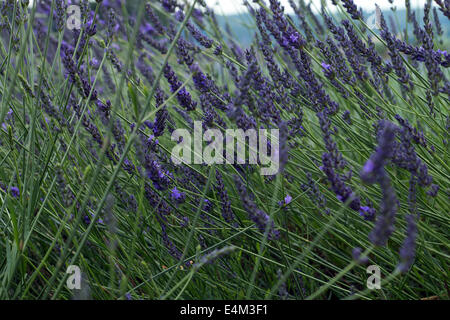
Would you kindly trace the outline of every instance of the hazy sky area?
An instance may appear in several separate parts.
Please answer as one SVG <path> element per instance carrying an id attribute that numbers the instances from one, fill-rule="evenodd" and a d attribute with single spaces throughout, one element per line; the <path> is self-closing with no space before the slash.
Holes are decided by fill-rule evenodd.
<path id="1" fill-rule="evenodd" d="M 208 6 L 215 9 L 216 14 L 231 14 L 242 13 L 247 11 L 245 6 L 243 4 L 243 0 L 205 0 Z M 394 0 L 393 6 L 388 0 L 352 0 L 359 8 L 362 8 L 366 11 L 370 12 L 375 10 L 375 4 L 379 5 L 381 9 L 388 9 L 395 5 L 399 9 L 404 9 L 405 0 Z M 312 3 L 312 9 L 318 11 L 320 8 L 321 0 L 304 0 L 305 4 Z M 414 9 L 418 7 L 423 7 L 427 0 L 411 0 L 411 7 Z M 288 0 L 279 0 L 285 9 L 285 12 L 292 13 L 292 10 L 289 4 Z M 328 8 L 332 9 L 336 7 L 331 2 L 331 0 L 325 0 L 328 4 Z M 125 0 L 128 1 L 142 1 L 140 0 Z M 31 5 L 33 4 L 33 0 L 29 0 Z M 263 0 L 268 4 L 269 0 Z M 252 0 L 248 0 L 249 3 L 252 3 Z M 297 3 L 299 0 L 293 0 Z M 94 2 L 94 0 L 89 1 Z"/>
<path id="2" fill-rule="evenodd" d="M 205 0 L 208 5 L 209 6 L 215 9 L 216 14 L 232 14 L 241 13 L 246 11 L 246 7 L 242 4 L 244 0 Z M 375 4 L 377 4 L 383 9 L 388 9 L 392 6 L 388 0 L 354 0 L 354 2 L 359 8 L 363 8 L 364 10 L 373 11 L 375 8 Z M 411 0 L 411 5 L 413 9 L 419 7 L 423 7 L 427 0 Z M 320 6 L 321 0 L 303 0 L 307 4 L 312 1 L 312 8 L 319 10 Z M 279 0 L 285 8 L 285 12 L 293 12 L 289 4 L 288 0 Z M 395 0 L 393 5 L 400 9 L 404 9 L 405 0 Z M 331 0 L 325 0 L 328 4 L 328 8 L 334 8 L 335 6 L 331 4 Z M 32 4 L 34 0 L 30 0 L 30 4 Z M 248 0 L 249 3 L 252 3 L 252 0 Z M 266 4 L 268 4 L 268 0 L 265 0 Z M 129 1 L 138 1 L 136 0 L 126 0 Z M 89 1 L 94 2 L 94 0 Z M 297 0 L 293 1 L 298 2 Z"/>
<path id="3" fill-rule="evenodd" d="M 206 2 L 209 6 L 214 8 L 217 14 L 232 14 L 241 12 L 246 11 L 246 8 L 242 5 L 243 1 L 241 0 L 206 0 Z M 371 11 L 375 9 L 375 4 L 377 4 L 383 9 L 388 9 L 392 6 L 388 0 L 354 0 L 354 3 L 365 10 Z M 411 0 L 411 6 L 414 8 L 419 6 L 423 6 L 426 0 Z M 394 5 L 399 9 L 403 9 L 405 1 L 403 0 L 394 0 Z M 286 11 L 290 13 L 291 9 L 288 0 L 280 0 Z M 320 8 L 321 0 L 311 0 L 312 4 L 312 8 Z M 331 2 L 331 0 L 327 0 L 328 6 L 330 8 L 334 7 Z M 305 3 L 309 3 L 309 0 L 305 0 Z M 253 1 L 249 0 L 249 4 Z M 266 4 L 268 1 L 266 0 Z"/>

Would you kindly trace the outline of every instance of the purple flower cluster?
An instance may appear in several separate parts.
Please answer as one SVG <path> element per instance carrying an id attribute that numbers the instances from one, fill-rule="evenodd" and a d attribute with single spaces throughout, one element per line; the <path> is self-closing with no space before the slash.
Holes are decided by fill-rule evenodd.
<path id="1" fill-rule="evenodd" d="M 368 237 L 372 243 L 379 246 L 385 245 L 394 230 L 394 224 L 398 207 L 398 202 L 395 191 L 392 186 L 391 181 L 385 169 L 387 162 L 393 155 L 395 144 L 395 134 L 398 129 L 395 125 L 388 121 L 380 121 L 380 134 L 378 138 L 378 147 L 376 151 L 365 164 L 361 173 L 361 179 L 365 182 L 370 184 L 377 183 L 380 185 L 382 192 L 382 199 L 374 228 Z"/>
<path id="2" fill-rule="evenodd" d="M 274 222 L 263 210 L 259 209 L 253 201 L 251 194 L 249 194 L 246 188 L 238 176 L 234 176 L 234 181 L 240 197 L 243 206 L 250 218 L 256 225 L 261 233 L 265 233 L 267 227 L 269 232 L 268 237 L 269 240 L 277 240 L 280 236 L 280 232 L 276 228 Z"/>
<path id="3" fill-rule="evenodd" d="M 357 20 L 361 18 L 361 14 L 357 7 L 352 0 L 342 0 L 343 4 L 344 7 L 351 16 L 353 19 Z"/>
<path id="4" fill-rule="evenodd" d="M 55 11 L 54 15 L 57 28 L 59 32 L 63 31 L 63 30 L 65 26 L 65 14 L 67 10 L 67 5 L 66 0 L 56 0 L 55 3 Z"/>
<path id="5" fill-rule="evenodd" d="M 330 214 L 330 210 L 326 207 L 327 202 L 326 198 L 322 192 L 320 190 L 316 182 L 313 180 L 312 176 L 313 175 L 309 172 L 306 173 L 307 183 L 301 185 L 302 190 L 307 192 L 309 196 L 311 201 L 317 205 L 317 207 L 321 209 L 326 215 Z"/>
<path id="6" fill-rule="evenodd" d="M 192 111 L 196 109 L 197 102 L 193 101 L 191 95 L 184 86 L 181 89 L 182 83 L 178 79 L 171 67 L 167 64 L 164 68 L 164 75 L 169 83 L 171 87 L 171 92 L 173 93 L 177 92 L 177 98 L 181 106 L 185 108 L 187 112 L 188 111 Z"/>
<path id="7" fill-rule="evenodd" d="M 394 35 L 390 32 L 383 15 L 381 15 L 381 31 L 380 35 L 386 43 L 389 50 L 389 54 L 391 58 L 391 64 L 399 80 L 402 84 L 404 90 L 409 91 L 413 90 L 414 86 L 412 82 L 409 74 L 406 69 L 405 65 L 398 49 L 396 45 L 396 41 Z"/>
<path id="8" fill-rule="evenodd" d="M 331 184 L 331 188 L 341 202 L 345 203 L 349 201 L 350 208 L 359 212 L 360 206 L 360 199 L 355 195 L 350 187 L 346 183 L 346 176 L 339 174 L 340 170 L 344 169 L 347 164 L 342 155 L 337 148 L 337 144 L 332 140 L 331 122 L 330 117 L 326 111 L 317 114 L 322 132 L 326 150 L 327 150 L 322 156 L 322 164 L 321 168 Z"/>
<path id="9" fill-rule="evenodd" d="M 235 216 L 231 208 L 231 203 L 229 199 L 228 193 L 225 187 L 222 175 L 221 174 L 217 169 L 216 171 L 216 180 L 217 182 L 216 189 L 219 196 L 222 208 L 222 211 L 221 211 L 223 219 L 228 223 L 234 226 L 234 227 L 238 227 Z"/>
<path id="10" fill-rule="evenodd" d="M 418 234 L 416 217 L 413 215 L 406 215 L 407 225 L 407 236 L 400 250 L 400 257 L 402 262 L 398 265 L 398 269 L 402 272 L 407 272 L 410 268 L 414 261 L 415 256 L 416 242 L 417 232 Z"/>

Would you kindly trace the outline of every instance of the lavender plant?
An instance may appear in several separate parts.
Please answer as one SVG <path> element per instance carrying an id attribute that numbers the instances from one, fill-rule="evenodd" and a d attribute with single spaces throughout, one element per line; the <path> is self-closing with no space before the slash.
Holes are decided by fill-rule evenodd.
<path id="1" fill-rule="evenodd" d="M 384 272 L 390 299 L 419 299 L 434 296 L 448 300 L 447 278 L 449 241 L 449 111 L 450 99 L 449 10 L 448 1 L 427 1 L 423 7 L 414 9 L 406 0 L 405 22 L 399 25 L 399 11 L 382 12 L 380 30 L 370 28 L 363 18 L 369 15 L 352 1 L 332 1 L 318 10 L 303 1 L 245 1 L 245 34 L 252 36 L 248 41 L 239 41 L 237 23 L 228 24 L 203 1 L 189 0 L 127 1 L 111 0 L 83 1 L 59 0 L 7 1 L 0 3 L 0 251 L 0 295 L 0 299 L 71 299 L 74 293 L 65 286 L 68 265 L 79 265 L 86 276 L 90 295 L 96 299 L 209 299 L 386 298 L 385 291 L 366 290 L 365 265 L 378 265 Z M 225 134 L 227 129 L 279 129 L 280 137 L 278 146 L 279 172 L 266 178 L 258 173 L 262 162 L 208 165 L 204 163 L 175 164 L 170 152 L 182 139 L 171 139 L 176 128 L 192 133 L 198 120 L 203 130 L 216 129 Z M 70 5 L 80 5 L 80 27 L 72 30 L 68 27 Z M 269 152 L 276 148 L 272 141 L 264 145 Z M 213 144 L 212 139 L 202 142 L 205 147 Z"/>

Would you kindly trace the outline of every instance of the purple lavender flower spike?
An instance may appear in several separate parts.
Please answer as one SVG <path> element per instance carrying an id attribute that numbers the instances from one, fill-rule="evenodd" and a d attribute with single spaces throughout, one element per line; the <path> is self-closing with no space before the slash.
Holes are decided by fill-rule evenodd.
<path id="1" fill-rule="evenodd" d="M 185 201 L 185 197 L 186 197 L 184 193 L 179 191 L 176 186 L 171 191 L 171 192 L 170 196 L 172 200 L 173 200 L 178 204 L 183 203 Z"/>
<path id="2" fill-rule="evenodd" d="M 416 241 L 418 229 L 417 228 L 417 223 L 415 215 L 406 215 L 407 225 L 407 235 L 400 250 L 400 254 L 401 262 L 398 266 L 399 271 L 403 273 L 407 272 L 411 267 L 414 262 L 416 246 Z"/>
<path id="3" fill-rule="evenodd" d="M 368 206 L 361 206 L 359 210 L 360 215 L 366 220 L 369 221 L 373 221 L 375 218 L 376 211 L 375 209 Z"/>
<path id="4" fill-rule="evenodd" d="M 258 208 L 251 198 L 251 195 L 250 195 L 242 182 L 238 176 L 234 176 L 234 180 L 237 188 L 244 208 L 247 212 L 250 218 L 256 225 L 261 233 L 265 233 L 267 227 L 269 228 L 269 232 L 268 237 L 269 240 L 275 240 L 280 237 L 280 233 L 275 227 L 274 221 L 270 219 L 270 218 L 265 212 Z"/>
<path id="5" fill-rule="evenodd" d="M 382 175 L 384 175 L 384 167 L 387 162 L 387 160 L 391 158 L 394 152 L 395 142 L 395 134 L 398 129 L 395 125 L 388 121 L 380 121 L 380 126 L 383 130 L 380 135 L 378 141 L 378 147 L 376 151 L 369 159 L 365 164 L 361 173 L 361 177 L 363 181 L 370 184 L 374 183 L 379 180 Z"/>
<path id="6" fill-rule="evenodd" d="M 394 151 L 395 143 L 395 134 L 398 129 L 394 124 L 386 120 L 382 120 L 379 124 L 380 130 L 378 141 L 378 147 L 375 153 L 369 159 L 361 173 L 361 177 L 364 182 L 371 184 L 377 182 L 381 188 L 383 197 L 380 206 L 379 213 L 373 229 L 369 235 L 369 240 L 375 245 L 380 246 L 384 246 L 387 242 L 394 230 L 394 225 L 396 214 L 398 207 L 398 202 L 394 188 L 392 187 L 390 178 L 384 168 Z"/>
<path id="7" fill-rule="evenodd" d="M 353 19 L 358 20 L 360 17 L 361 19 L 361 14 L 357 7 L 352 0 L 342 0 L 343 4 L 344 7 L 351 16 Z"/>
<path id="8" fill-rule="evenodd" d="M 217 184 L 216 189 L 219 195 L 220 201 L 221 199 L 222 212 L 222 216 L 227 223 L 231 224 L 235 227 L 239 227 L 236 221 L 235 220 L 235 216 L 231 208 L 231 203 L 228 196 L 228 193 L 225 187 L 221 173 L 217 170 L 216 171 L 216 178 Z"/>
<path id="9" fill-rule="evenodd" d="M 19 188 L 13 186 L 13 187 L 10 188 L 11 196 L 15 197 L 13 198 L 17 198 L 21 195 L 20 194 Z"/>
<path id="10" fill-rule="evenodd" d="M 290 203 L 291 203 L 291 202 L 293 198 L 288 194 L 284 199 L 284 204 L 287 205 Z"/>
<path id="11" fill-rule="evenodd" d="M 352 256 L 354 260 L 358 262 L 358 263 L 363 265 L 368 263 L 369 261 L 368 257 L 361 257 L 361 256 L 363 252 L 362 248 L 358 247 L 355 247 L 352 251 Z"/>
<path id="12" fill-rule="evenodd" d="M 55 3 L 55 11 L 54 15 L 56 22 L 57 30 L 60 32 L 64 30 L 65 24 L 65 14 L 67 10 L 67 5 L 66 0 L 56 0 Z"/>
<path id="13" fill-rule="evenodd" d="M 167 64 L 164 69 L 164 75 L 171 86 L 171 92 L 173 93 L 179 90 L 177 94 L 177 98 L 181 106 L 185 108 L 187 111 L 191 111 L 195 110 L 197 103 L 198 102 L 193 101 L 191 96 L 189 92 L 187 91 L 185 87 L 183 87 L 180 91 L 179 89 L 182 85 L 182 83 L 180 82 L 170 66 Z"/>
<path id="14" fill-rule="evenodd" d="M 373 229 L 369 235 L 369 240 L 375 245 L 380 246 L 384 246 L 387 242 L 394 230 L 394 224 L 398 207 L 398 202 L 395 191 L 392 186 L 390 179 L 385 172 L 380 178 L 380 186 L 382 190 L 383 197 L 381 202 L 380 207 L 379 213 Z"/>

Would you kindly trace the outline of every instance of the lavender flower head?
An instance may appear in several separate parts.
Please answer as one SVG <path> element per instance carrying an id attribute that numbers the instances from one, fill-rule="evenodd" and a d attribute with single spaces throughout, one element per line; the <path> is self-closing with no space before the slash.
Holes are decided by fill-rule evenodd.
<path id="1" fill-rule="evenodd" d="M 404 273 L 408 271 L 414 262 L 416 246 L 417 231 L 417 226 L 416 217 L 413 215 L 406 215 L 407 225 L 407 236 L 400 250 L 400 254 L 401 262 L 398 266 L 399 271 Z"/>
<path id="2" fill-rule="evenodd" d="M 376 151 L 369 159 L 365 164 L 362 170 L 361 175 L 362 180 L 367 183 L 372 184 L 384 174 L 384 167 L 388 159 L 392 157 L 394 151 L 395 141 L 395 134 L 398 128 L 395 125 L 388 121 L 382 120 L 379 124 L 383 131 L 379 136 L 378 147 Z"/>
<path id="3" fill-rule="evenodd" d="M 360 264 L 367 264 L 369 261 L 368 257 L 363 257 L 361 256 L 363 252 L 363 250 L 359 247 L 357 247 L 352 250 L 352 256 L 355 261 Z"/>
<path id="4" fill-rule="evenodd" d="M 185 194 L 186 193 L 181 192 L 176 188 L 178 187 L 174 187 L 171 191 L 171 192 L 170 196 L 172 200 L 178 204 L 182 203 L 184 202 L 186 197 Z"/>
<path id="5" fill-rule="evenodd" d="M 60 32 L 64 30 L 65 22 L 65 13 L 67 10 L 67 5 L 66 0 L 56 0 L 55 3 L 55 8 L 56 12 L 54 14 L 57 28 L 58 32 Z"/>
<path id="6" fill-rule="evenodd" d="M 375 245 L 380 246 L 384 246 L 393 232 L 395 219 L 398 208 L 398 202 L 395 191 L 392 186 L 390 178 L 384 168 L 388 160 L 392 156 L 395 143 L 395 134 L 397 127 L 389 121 L 383 120 L 379 123 L 381 130 L 378 141 L 379 145 L 376 152 L 370 158 L 366 163 L 361 173 L 361 177 L 364 182 L 371 184 L 377 182 L 381 188 L 383 197 L 380 206 L 379 214 L 374 227 L 369 236 L 369 240 Z"/>
<path id="7" fill-rule="evenodd" d="M 216 170 L 216 176 L 217 184 L 216 189 L 218 193 L 220 200 L 222 208 L 222 216 L 224 220 L 228 223 L 233 225 L 234 227 L 238 227 L 238 225 L 235 220 L 235 216 L 231 208 L 231 203 L 228 196 L 228 193 L 225 187 L 222 175 L 221 175 L 220 171 Z"/>
<path id="8" fill-rule="evenodd" d="M 344 8 L 346 8 L 347 12 L 350 14 L 353 19 L 357 20 L 361 18 L 361 13 L 358 9 L 357 7 L 352 0 L 342 0 Z"/>
<path id="9" fill-rule="evenodd" d="M 287 194 L 283 201 L 280 201 L 278 202 L 279 206 L 284 207 L 291 203 L 293 199 L 289 194 Z"/>
<path id="10" fill-rule="evenodd" d="M 277 240 L 280 236 L 280 232 L 276 229 L 273 221 L 265 212 L 258 208 L 251 198 L 251 196 L 243 184 L 239 177 L 234 176 L 234 180 L 244 208 L 247 212 L 250 218 L 256 225 L 261 233 L 265 233 L 267 227 L 269 228 L 269 232 L 268 237 L 269 240 Z"/>
<path id="11" fill-rule="evenodd" d="M 18 188 L 16 187 L 11 187 L 10 190 L 11 194 L 14 198 L 18 198 L 20 196 L 20 192 Z"/>

